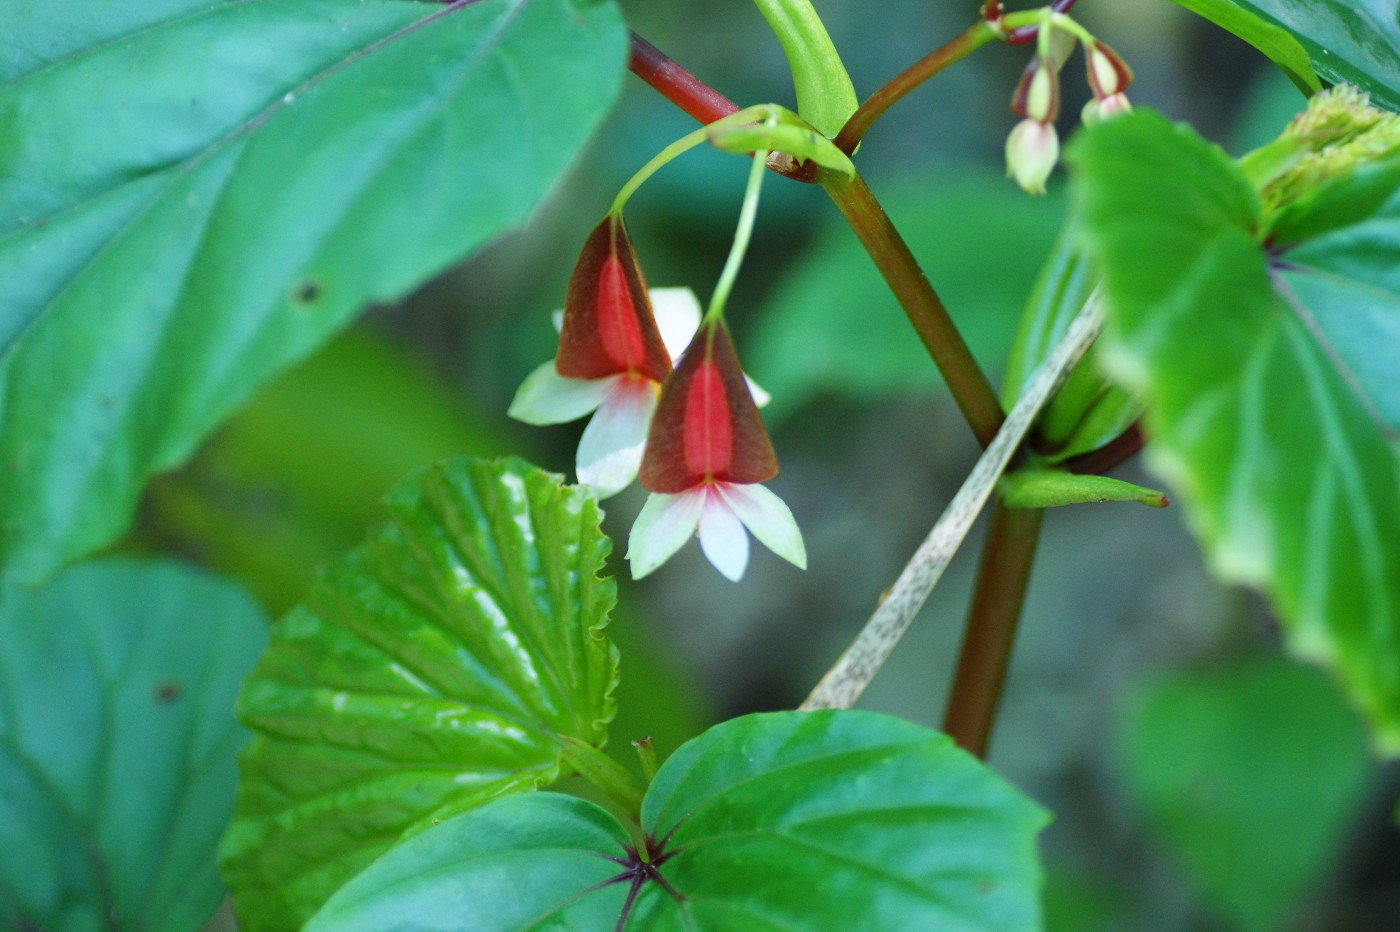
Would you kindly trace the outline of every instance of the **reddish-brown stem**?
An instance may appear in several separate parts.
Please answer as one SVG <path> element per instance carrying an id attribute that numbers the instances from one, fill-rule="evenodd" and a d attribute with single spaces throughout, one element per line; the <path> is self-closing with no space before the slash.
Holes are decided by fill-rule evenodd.
<path id="1" fill-rule="evenodd" d="M 1108 472 L 1137 454 L 1145 444 L 1146 439 L 1139 422 L 1135 422 L 1118 437 L 1096 450 L 1070 458 L 1063 465 L 1071 472 L 1081 474 L 1103 474 Z"/>
<path id="2" fill-rule="evenodd" d="M 1005 35 L 1004 40 L 1007 44 L 1018 45 L 1028 44 L 1037 38 L 1039 29 L 1038 25 L 1021 26 L 1010 31 Z M 1055 0 L 1050 5 L 1055 12 L 1067 12 L 1077 0 Z"/>
<path id="3" fill-rule="evenodd" d="M 632 32 L 629 68 L 637 75 L 690 116 L 704 125 L 736 112 L 740 108 L 723 95 L 699 79 L 634 32 Z"/>
<path id="4" fill-rule="evenodd" d="M 981 20 L 972 27 L 901 72 L 866 99 L 849 119 L 835 138 L 836 145 L 848 154 L 853 152 L 867 131 L 891 106 L 925 81 L 975 50 L 999 37 L 999 31 L 993 21 Z"/>
<path id="5" fill-rule="evenodd" d="M 823 172 L 819 180 L 868 252 L 945 379 L 954 398 L 981 445 L 988 446 L 1005 418 L 996 394 L 910 250 L 862 178 L 848 179 L 839 173 Z"/>
<path id="6" fill-rule="evenodd" d="M 1037 509 L 1010 509 L 998 501 L 993 504 L 958 665 L 948 703 L 943 728 L 962 748 L 983 759 L 986 755 L 1028 583 L 1044 511 Z"/>

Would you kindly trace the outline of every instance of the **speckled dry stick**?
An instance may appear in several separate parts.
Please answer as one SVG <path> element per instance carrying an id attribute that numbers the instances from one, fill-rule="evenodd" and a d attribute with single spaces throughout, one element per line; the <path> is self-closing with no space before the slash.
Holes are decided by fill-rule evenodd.
<path id="1" fill-rule="evenodd" d="M 1046 401 L 1096 338 L 1105 312 L 1099 292 L 1095 292 L 1036 374 L 954 498 L 852 644 L 799 707 L 803 710 L 851 707 L 883 665 L 936 584 L 992 492 L 997 481 Z"/>

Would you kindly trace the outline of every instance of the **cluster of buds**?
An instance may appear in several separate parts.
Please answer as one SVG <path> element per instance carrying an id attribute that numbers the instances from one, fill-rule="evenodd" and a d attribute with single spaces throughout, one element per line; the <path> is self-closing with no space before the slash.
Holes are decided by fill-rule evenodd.
<path id="1" fill-rule="evenodd" d="M 648 289 L 620 214 L 610 212 L 588 238 L 569 282 L 564 310 L 556 316 L 561 334 L 556 358 L 533 371 L 519 389 L 508 413 L 531 424 L 561 423 L 592 414 L 577 450 L 577 478 L 602 498 L 616 494 L 638 477 L 651 494 L 631 532 L 628 556 L 636 579 L 656 569 L 698 532 L 704 554 L 723 575 L 737 582 L 746 570 L 749 552 L 748 531 L 783 558 L 805 569 L 805 551 L 801 535 L 786 504 L 761 484 L 777 475 L 777 460 L 757 408 L 768 399 L 743 373 L 726 326 L 720 317 L 702 319 L 699 303 L 689 288 Z"/>
<path id="2" fill-rule="evenodd" d="M 1045 184 L 1059 157 L 1060 145 L 1054 124 L 1059 114 L 1059 71 L 1072 48 L 1074 39 L 1067 31 L 1054 30 L 1048 21 L 1042 27 L 1039 50 L 1029 63 L 1013 94 L 1011 108 L 1021 119 L 1008 137 L 1006 144 L 1007 173 L 1029 194 L 1044 194 Z M 1124 91 L 1132 80 L 1132 71 L 1111 48 L 1097 39 L 1085 34 L 1083 38 L 1088 79 L 1093 95 L 1081 114 L 1086 125 L 1095 123 L 1131 109 Z M 1068 37 L 1068 46 L 1057 40 Z"/>

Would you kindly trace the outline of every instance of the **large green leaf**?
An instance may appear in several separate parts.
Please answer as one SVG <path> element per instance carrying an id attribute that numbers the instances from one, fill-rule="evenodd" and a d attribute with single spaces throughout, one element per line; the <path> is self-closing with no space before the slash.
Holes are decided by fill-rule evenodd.
<path id="1" fill-rule="evenodd" d="M 393 523 L 377 529 L 359 549 L 327 568 L 305 601 L 276 623 L 271 645 L 240 694 L 239 714 L 257 733 L 242 757 L 237 813 L 220 852 L 241 920 L 247 930 L 294 929 L 336 888 L 403 837 L 497 796 L 546 784 L 560 776 L 563 735 L 601 747 L 614 712 L 617 654 L 601 632 L 615 599 L 615 583 L 598 577 L 611 546 L 600 530 L 595 499 L 518 460 L 486 462 L 463 457 L 438 464 L 404 481 L 388 497 Z"/>
<path id="2" fill-rule="evenodd" d="M 1317 671 L 1275 660 L 1256 661 L 1209 670 L 1177 673 L 1152 680 L 1136 697 L 1123 724 L 1123 756 L 1127 787 L 1167 850 L 1214 905 L 1232 921 L 1230 927 L 1252 932 L 1280 929 L 1335 864 L 1348 831 L 1364 801 L 1372 769 L 1361 724 L 1326 677 Z"/>
<path id="3" fill-rule="evenodd" d="M 1400 110 L 1400 8 L 1391 0 L 1203 0 L 1175 0 L 1179 4 L 1202 15 L 1260 49 L 1273 60 L 1305 91 L 1319 89 L 1312 71 L 1329 83 L 1352 83 L 1371 93 L 1374 101 L 1394 110 Z M 1299 45 L 1313 67 L 1306 70 L 1307 61 L 1299 61 Z"/>
<path id="4" fill-rule="evenodd" d="M 617 91 L 625 54 L 625 28 L 608 0 L 492 0 L 444 5 L 380 0 L 286 0 L 256 3 L 198 0 L 154 4 L 9 0 L 0 10 L 7 83 L 0 87 L 0 468 L 0 558 L 9 573 L 30 581 L 110 540 L 124 527 L 145 478 L 184 461 L 203 435 L 269 375 L 309 352 L 368 302 L 393 299 L 524 217 L 566 165 Z"/>
<path id="5" fill-rule="evenodd" d="M 266 637 L 265 619 L 246 594 L 231 585 L 175 563 L 116 559 L 74 566 L 41 591 L 13 588 L 5 592 L 0 613 L 0 858 L 0 929 L 60 932 L 191 932 L 201 927 L 222 896 L 214 852 L 233 805 L 236 752 L 247 736 L 231 714 L 238 680 L 253 665 Z"/>
<path id="6" fill-rule="evenodd" d="M 940 734 L 893 718 L 864 712 L 822 711 L 747 716 L 718 726 L 682 747 L 659 771 L 642 807 L 653 873 L 634 856 L 623 828 L 593 805 L 548 794 L 502 801 L 458 817 L 403 844 L 343 888 L 310 923 L 307 932 L 523 932 L 528 929 L 735 932 L 829 932 L 834 929 L 936 929 L 950 932 L 1033 930 L 1040 927 L 1035 835 L 1046 822 L 1045 813 Z M 627 924 L 617 923 L 625 901 L 631 900 Z"/>
<path id="7" fill-rule="evenodd" d="M 1258 198 L 1240 170 L 1220 152 L 1183 127 L 1173 127 L 1154 114 L 1141 113 L 1092 129 L 1072 151 L 1087 235 L 1104 267 L 1111 311 L 1109 367 L 1123 380 L 1150 396 L 1151 462 L 1176 486 L 1216 571 L 1226 579 L 1252 584 L 1271 594 L 1296 651 L 1336 666 L 1351 694 L 1375 724 L 1385 747 L 1400 748 L 1400 464 L 1394 424 L 1384 419 L 1400 371 L 1380 364 L 1375 340 L 1393 335 L 1397 313 L 1394 252 L 1400 233 L 1395 219 L 1342 226 L 1272 256 L 1253 239 L 1260 222 Z"/>

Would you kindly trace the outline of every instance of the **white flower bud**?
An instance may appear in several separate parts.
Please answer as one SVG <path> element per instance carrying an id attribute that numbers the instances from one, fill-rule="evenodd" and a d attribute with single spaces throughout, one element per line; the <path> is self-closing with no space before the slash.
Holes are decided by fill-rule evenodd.
<path id="1" fill-rule="evenodd" d="M 1131 112 L 1132 108 L 1125 94 L 1120 92 L 1100 100 L 1092 98 L 1086 103 L 1081 113 L 1081 120 L 1086 125 L 1091 126 L 1123 113 Z"/>
<path id="2" fill-rule="evenodd" d="M 1007 139 L 1006 146 L 1007 175 L 1015 179 L 1024 190 L 1032 194 L 1044 194 L 1046 180 L 1057 162 L 1059 153 L 1059 140 L 1053 124 L 1027 119 L 1017 124 Z"/>

